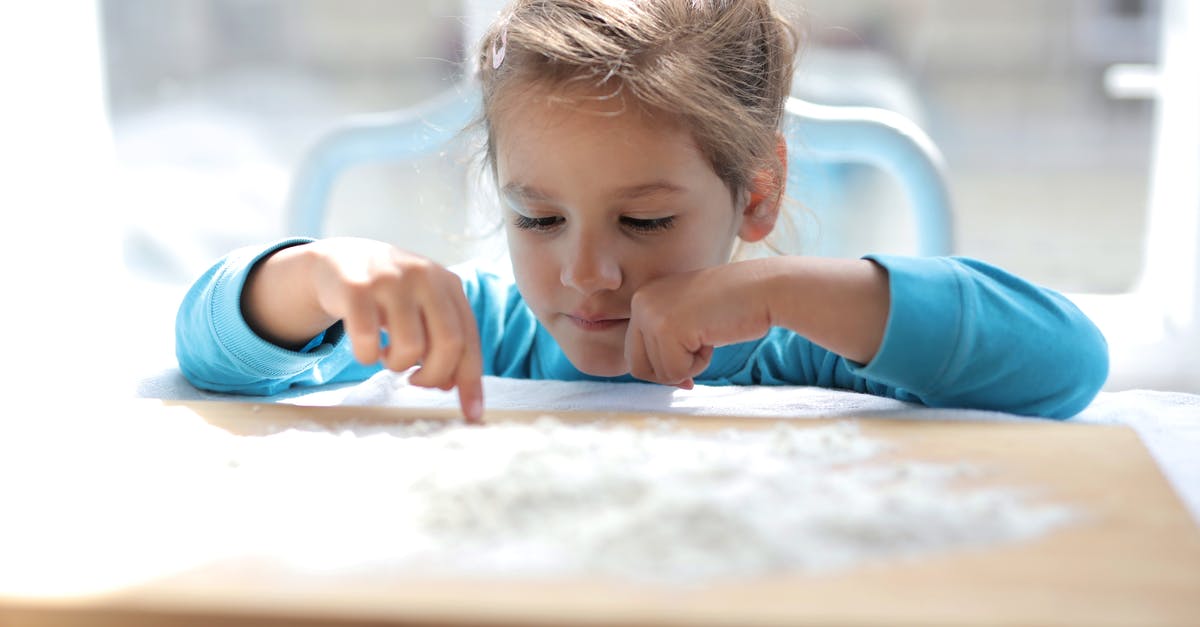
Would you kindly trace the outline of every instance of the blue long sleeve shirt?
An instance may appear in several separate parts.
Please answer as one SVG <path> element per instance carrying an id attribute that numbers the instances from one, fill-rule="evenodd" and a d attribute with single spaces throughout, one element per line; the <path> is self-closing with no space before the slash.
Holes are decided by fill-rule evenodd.
<path id="1" fill-rule="evenodd" d="M 776 327 L 761 339 L 715 348 L 709 367 L 694 382 L 707 385 L 808 385 L 848 389 L 936 407 L 972 408 L 1054 418 L 1069 418 L 1090 404 L 1108 375 L 1107 343 L 1094 324 L 1061 294 L 1034 285 L 982 261 L 956 257 L 923 258 L 881 255 L 868 257 L 888 270 L 891 302 L 884 338 L 876 356 L 867 364 L 856 363 L 824 349 L 790 330 Z M 365 379 L 381 369 L 381 364 L 360 365 L 339 322 L 297 352 L 275 345 L 254 334 L 241 313 L 241 292 L 253 264 L 279 249 L 309 241 L 290 238 L 267 247 L 240 248 L 221 259 L 194 283 L 181 304 L 176 321 L 176 351 L 182 373 L 196 388 L 253 395 L 272 395 L 291 388 Z M 478 269 L 458 271 L 478 325 L 486 375 L 535 379 L 634 381 L 629 375 L 609 379 L 586 375 L 575 368 L 530 310 L 513 283 Z"/>

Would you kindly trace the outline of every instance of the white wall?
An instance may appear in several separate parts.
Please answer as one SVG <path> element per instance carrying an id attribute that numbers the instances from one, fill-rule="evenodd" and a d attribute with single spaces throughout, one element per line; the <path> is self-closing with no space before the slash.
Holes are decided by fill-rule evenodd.
<path id="1" fill-rule="evenodd" d="M 17 391 L 17 401 L 34 396 L 33 390 L 44 387 L 61 390 L 60 380 L 70 378 L 83 390 L 111 390 L 111 353 L 115 339 L 112 335 L 122 301 L 120 291 L 124 274 L 119 259 L 119 211 L 108 200 L 114 158 L 105 107 L 95 3 L 69 0 L 0 3 L 0 79 L 5 82 L 0 108 L 0 170 L 4 221 L 0 233 L 0 272 L 3 276 L 4 359 L 0 359 L 0 377 L 6 390 Z"/>
<path id="2" fill-rule="evenodd" d="M 1111 390 L 1134 388 L 1168 389 L 1200 393 L 1200 7 L 1190 0 L 1168 0 L 1164 3 L 1154 146 L 1151 156 L 1152 171 L 1142 271 L 1134 290 L 1120 295 L 1075 295 L 1076 300 L 1102 328 L 1109 340 L 1113 366 L 1107 388 Z"/>

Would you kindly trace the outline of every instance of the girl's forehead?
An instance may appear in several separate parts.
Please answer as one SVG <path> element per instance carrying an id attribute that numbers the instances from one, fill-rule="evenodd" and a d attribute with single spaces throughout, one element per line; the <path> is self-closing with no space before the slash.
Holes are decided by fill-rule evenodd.
<path id="1" fill-rule="evenodd" d="M 508 131 L 500 134 L 496 149 L 497 183 L 507 196 L 538 202 L 566 202 L 605 199 L 609 201 L 637 199 L 648 202 L 652 199 L 715 197 L 726 197 L 727 189 L 689 135 L 679 130 L 656 127 L 642 119 L 624 114 L 614 118 L 575 113 L 555 113 L 557 120 L 534 114 L 513 116 Z"/>
<path id="2" fill-rule="evenodd" d="M 514 122 L 527 125 L 534 122 L 547 126 L 581 118 L 594 118 L 596 127 L 611 126 L 643 125 L 666 130 L 681 130 L 683 126 L 678 118 L 666 112 L 651 108 L 636 98 L 616 80 L 604 84 L 570 83 L 549 86 L 532 80 L 511 85 L 496 96 L 488 117 L 493 134 L 500 133 Z"/>
<path id="3" fill-rule="evenodd" d="M 690 134 L 677 125 L 661 121 L 634 108 L 616 109 L 606 102 L 544 100 L 532 101 L 527 107 L 509 109 L 497 119 L 498 124 L 493 133 L 499 165 L 509 162 L 540 162 L 576 158 L 588 159 L 601 162 L 617 159 L 623 161 L 639 161 L 654 160 L 674 162 L 687 161 L 700 155 Z"/>
<path id="4" fill-rule="evenodd" d="M 564 189 L 611 189 L 649 182 L 669 182 L 682 189 L 706 188 L 714 181 L 720 182 L 710 161 L 702 152 L 690 130 L 671 116 L 642 107 L 631 95 L 610 89 L 587 89 L 580 87 L 558 90 L 535 86 L 509 95 L 503 106 L 493 109 L 490 122 L 496 170 L 500 186 L 556 191 Z"/>

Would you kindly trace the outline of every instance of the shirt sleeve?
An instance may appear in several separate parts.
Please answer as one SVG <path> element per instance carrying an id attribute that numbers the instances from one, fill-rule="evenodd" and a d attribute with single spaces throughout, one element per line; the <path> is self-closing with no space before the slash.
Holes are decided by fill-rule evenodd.
<path id="1" fill-rule="evenodd" d="M 485 375 L 513 378 L 531 378 L 533 354 L 538 325 L 535 317 L 525 304 L 514 283 L 493 272 L 484 270 L 472 263 L 467 263 L 449 267 L 462 279 L 465 292 L 478 326 Z"/>
<path id="2" fill-rule="evenodd" d="M 1065 419 L 1084 409 L 1097 394 L 1108 376 L 1108 346 L 1102 334 L 1090 320 L 1062 294 L 1035 285 L 979 260 L 958 257 L 928 258 L 889 256 L 868 256 L 888 271 L 891 305 L 883 340 L 877 353 L 868 365 L 845 360 L 847 372 L 910 394 L 927 406 L 973 408 Z"/>
<path id="3" fill-rule="evenodd" d="M 287 239 L 265 247 L 250 247 L 237 250 L 222 258 L 194 283 L 184 297 L 176 318 L 176 355 L 182 373 L 192 385 L 204 390 L 251 395 L 273 395 L 294 387 L 365 379 L 381 368 L 378 364 L 364 366 L 354 359 L 349 342 L 339 322 L 319 335 L 300 351 L 286 349 L 261 338 L 247 324 L 241 311 L 241 293 L 249 272 L 257 262 L 279 250 L 311 241 L 306 239 Z"/>
<path id="4" fill-rule="evenodd" d="M 731 358 L 726 361 L 743 365 L 723 376 L 722 381 L 742 385 L 810 385 L 853 390 L 931 406 L 986 410 L 1052 418 L 1067 418 L 1087 407 L 1108 377 L 1108 349 L 1104 338 L 1092 322 L 1061 294 L 1032 284 L 981 261 L 964 258 L 868 256 L 888 271 L 891 301 L 884 336 L 876 354 L 867 365 L 848 360 L 787 329 L 775 328 L 754 348 L 748 359 Z"/>

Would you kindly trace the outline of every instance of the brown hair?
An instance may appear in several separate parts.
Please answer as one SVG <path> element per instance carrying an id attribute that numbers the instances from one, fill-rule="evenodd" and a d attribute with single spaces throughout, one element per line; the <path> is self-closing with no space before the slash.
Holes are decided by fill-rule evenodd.
<path id="1" fill-rule="evenodd" d="M 496 159 L 492 122 L 507 88 L 535 85 L 558 89 L 577 85 L 601 89 L 614 96 L 628 92 L 641 107 L 670 116 L 689 129 L 701 152 L 735 196 L 752 188 L 756 174 L 766 172 L 780 181 L 776 193 L 782 196 L 784 172 L 776 152 L 777 136 L 790 87 L 797 44 L 796 30 L 764 0 L 514 0 L 484 34 L 475 60 L 482 91 L 482 124 L 486 132 L 485 159 L 494 176 Z"/>

